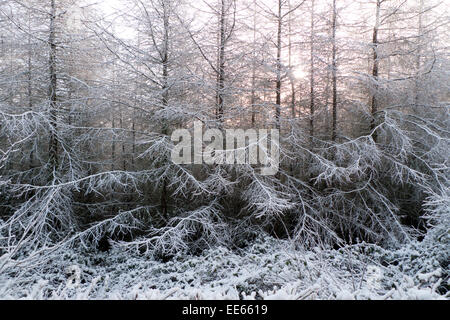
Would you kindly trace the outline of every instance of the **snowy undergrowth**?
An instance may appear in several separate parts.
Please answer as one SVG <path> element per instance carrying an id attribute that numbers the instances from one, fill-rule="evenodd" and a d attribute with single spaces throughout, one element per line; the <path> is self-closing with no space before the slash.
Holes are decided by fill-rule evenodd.
<path id="1" fill-rule="evenodd" d="M 86 253 L 67 251 L 57 255 L 47 263 L 31 271 L 21 272 L 19 268 L 12 268 L 0 277 L 0 298 L 5 299 L 153 299 L 227 300 L 248 299 L 393 299 L 448 299 L 449 273 L 448 267 L 449 255 L 448 242 L 438 243 L 433 242 L 413 243 L 396 250 L 387 250 L 374 245 L 360 244 L 336 250 L 319 250 L 303 251 L 292 247 L 289 242 L 267 238 L 260 238 L 247 248 L 237 251 L 221 248 L 211 249 L 198 256 L 178 255 L 166 263 L 138 255 L 132 256 L 116 249 L 108 253 Z"/>

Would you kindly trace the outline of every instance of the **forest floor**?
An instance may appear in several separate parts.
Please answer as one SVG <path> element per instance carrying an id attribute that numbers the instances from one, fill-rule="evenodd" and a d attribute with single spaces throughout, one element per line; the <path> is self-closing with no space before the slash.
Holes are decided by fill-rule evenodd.
<path id="1" fill-rule="evenodd" d="M 449 248 L 445 243 L 427 242 L 413 242 L 400 248 L 389 250 L 374 245 L 360 244 L 336 250 L 315 250 L 305 251 L 294 248 L 290 242 L 262 236 L 246 248 L 234 251 L 224 248 L 210 249 L 197 256 L 179 255 L 168 261 L 164 262 L 137 254 L 133 255 L 115 249 L 107 253 L 66 251 L 57 255 L 46 263 L 28 271 L 16 269 L 0 276 L 0 299 L 151 299 L 189 299 L 210 300 L 267 299 L 272 300 L 295 299 L 359 299 L 449 299 Z"/>

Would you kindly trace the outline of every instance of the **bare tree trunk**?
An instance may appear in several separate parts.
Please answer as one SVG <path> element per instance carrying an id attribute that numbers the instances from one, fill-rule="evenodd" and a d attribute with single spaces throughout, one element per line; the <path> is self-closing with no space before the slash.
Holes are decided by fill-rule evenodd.
<path id="1" fill-rule="evenodd" d="M 169 61 L 169 14 L 168 9 L 163 1 L 163 6 L 164 22 L 163 20 L 164 33 L 162 53 L 161 59 L 162 69 L 162 77 L 163 75 L 162 84 L 162 104 L 164 109 L 167 109 L 169 102 L 169 85 L 168 81 L 169 73 L 168 65 Z M 167 217 L 168 213 L 168 199 L 167 201 L 168 193 L 167 189 L 168 181 L 164 177 L 162 185 L 160 204 L 163 216 Z M 162 134 L 166 137 L 169 133 L 169 129 L 168 125 L 166 121 L 164 121 L 162 130 Z"/>
<path id="2" fill-rule="evenodd" d="M 392 76 L 392 57 L 390 54 L 387 59 L 387 71 L 386 69 L 387 79 L 390 80 L 391 80 Z M 389 28 L 388 41 L 390 42 L 394 40 L 393 38 L 392 23 L 389 23 L 389 25 L 388 30 Z"/>
<path id="3" fill-rule="evenodd" d="M 315 70 L 314 57 L 315 53 L 314 40 L 315 42 L 314 35 L 315 29 L 314 16 L 315 12 L 314 9 L 315 1 L 313 0 L 311 2 L 311 26 L 310 39 L 311 43 L 310 44 L 310 127 L 311 147 L 313 147 L 314 139 L 314 128 L 315 106 Z"/>
<path id="4" fill-rule="evenodd" d="M 377 84 L 378 80 L 379 72 L 378 46 L 379 42 L 378 41 L 378 35 L 380 24 L 380 16 L 381 6 L 382 0 L 377 0 L 376 16 L 376 20 L 375 25 L 373 32 L 373 39 L 372 43 L 373 53 L 373 64 L 372 77 L 375 84 L 374 92 L 372 95 L 372 99 L 371 103 L 372 109 L 371 111 L 372 115 L 371 128 L 371 132 L 373 132 L 373 139 L 376 143 L 378 139 L 378 134 L 376 131 L 377 123 L 376 118 L 378 110 L 377 90 L 378 86 Z"/>
<path id="5" fill-rule="evenodd" d="M 29 18 L 28 31 L 29 35 L 28 36 L 28 44 L 27 42 L 28 47 L 27 68 L 28 68 L 27 73 L 27 86 L 28 102 L 28 106 L 31 112 L 32 108 L 33 110 L 32 89 L 32 58 L 31 37 L 31 27 L 30 23 L 31 19 L 29 15 L 28 20 Z"/>
<path id="6" fill-rule="evenodd" d="M 55 41 L 56 27 L 55 25 L 56 21 L 56 11 L 55 0 L 51 0 L 50 28 L 49 43 L 50 47 L 49 66 L 49 71 L 50 83 L 48 97 L 49 95 L 50 107 L 50 124 L 49 155 L 50 167 L 52 171 L 51 175 L 54 180 L 55 175 L 58 165 L 58 137 L 57 130 L 58 132 L 57 123 L 57 85 L 56 62 L 56 51 L 57 49 Z"/>
<path id="7" fill-rule="evenodd" d="M 136 118 L 135 112 L 133 109 L 132 122 L 132 145 L 131 160 L 131 164 L 133 172 L 136 169 L 135 166 L 136 145 L 136 121 L 135 116 Z"/>
<path id="8" fill-rule="evenodd" d="M 291 16 L 292 12 L 291 2 L 289 0 L 289 10 L 288 25 L 288 29 L 289 37 L 288 35 L 289 42 L 288 46 L 289 54 L 289 68 L 290 72 L 291 92 L 291 114 L 293 119 L 297 118 L 296 117 L 296 107 L 295 105 L 296 101 L 295 82 L 295 78 L 292 73 L 292 20 Z"/>
<path id="9" fill-rule="evenodd" d="M 123 138 L 121 143 L 122 147 L 122 151 L 121 149 L 122 155 L 122 169 L 127 172 L 126 156 L 125 157 L 126 152 L 126 148 L 125 141 Z M 123 113 L 121 109 L 120 114 L 119 125 L 121 129 L 122 132 L 124 132 L 123 130 L 124 128 Z"/>
<path id="10" fill-rule="evenodd" d="M 334 143 L 337 139 L 337 65 L 336 56 L 337 52 L 336 41 L 337 16 L 336 0 L 333 0 L 333 5 L 332 28 L 332 86 L 333 84 L 332 94 L 333 98 L 332 99 L 332 140 Z"/>
<path id="11" fill-rule="evenodd" d="M 226 16 L 225 0 L 221 0 L 221 5 L 219 23 L 220 32 L 219 37 L 218 59 L 218 63 L 217 72 L 218 70 L 217 79 L 217 90 L 216 94 L 217 114 L 217 119 L 221 127 L 223 127 L 224 121 L 224 99 L 225 75 L 225 43 L 226 39 L 225 32 L 225 14 Z"/>
<path id="12" fill-rule="evenodd" d="M 113 137 L 111 153 L 111 162 L 112 160 L 111 166 L 111 170 L 113 171 L 115 170 L 116 154 L 116 141 L 115 132 L 116 134 L 115 128 L 116 130 L 115 121 L 115 112 L 113 112 L 112 117 L 112 121 Z"/>
<path id="13" fill-rule="evenodd" d="M 137 109 L 133 108 L 132 119 L 132 144 L 131 161 L 132 171 L 136 170 L 135 162 L 136 150 L 136 110 Z M 139 87 L 138 82 L 136 79 L 135 90 L 134 103 L 135 107 L 137 107 L 139 102 Z M 140 32 L 138 32 L 137 35 L 137 46 L 140 51 L 141 48 L 141 39 Z"/>
<path id="14" fill-rule="evenodd" d="M 254 5 L 253 26 L 253 50 L 252 71 L 252 79 L 251 100 L 251 121 L 252 127 L 255 127 L 256 123 L 256 69 L 256 11 L 257 13 L 256 9 L 257 3 L 256 5 L 256 0 L 254 0 L 253 5 Z"/>
<path id="15" fill-rule="evenodd" d="M 418 32 L 418 50 L 416 60 L 416 68 L 415 91 L 415 107 L 417 108 L 420 102 L 420 86 L 419 82 L 420 78 L 420 74 L 422 55 L 422 48 L 423 26 L 423 16 L 424 4 L 424 0 L 420 0 L 419 11 Z"/>
<path id="16" fill-rule="evenodd" d="M 282 45 L 282 0 L 278 0 L 278 19 L 277 42 L 277 52 L 276 71 L 277 75 L 276 84 L 276 101 L 275 112 L 276 128 L 280 130 L 281 124 L 280 126 L 281 110 L 281 91 L 282 81 L 281 77 L 282 67 L 281 61 Z"/>
<path id="17" fill-rule="evenodd" d="M 163 22 L 164 26 L 164 35 L 162 53 L 161 59 L 162 69 L 162 101 L 163 109 L 167 109 L 169 101 L 169 88 L 168 79 L 169 73 L 168 68 L 169 56 L 168 52 L 169 48 L 169 14 L 163 2 L 164 20 Z M 165 120 L 163 124 L 162 134 L 168 135 L 169 131 L 168 125 Z"/>
<path id="18" fill-rule="evenodd" d="M 28 49 L 27 56 L 28 54 L 27 61 L 27 87 L 28 103 L 28 107 L 31 112 L 33 109 L 32 86 L 32 53 L 33 51 L 31 45 L 32 47 L 31 38 L 31 14 L 29 14 L 28 17 L 28 34 L 27 41 Z M 29 165 L 30 169 L 33 168 L 34 160 L 34 148 L 32 144 L 31 148 L 29 160 Z"/>
<path id="19" fill-rule="evenodd" d="M 331 81 L 330 72 L 328 68 L 327 72 L 325 90 L 325 132 L 328 134 L 330 131 L 330 114 L 329 110 L 330 90 L 330 79 Z M 328 56 L 327 61 L 327 65 L 329 65 L 329 60 L 330 58 Z"/>

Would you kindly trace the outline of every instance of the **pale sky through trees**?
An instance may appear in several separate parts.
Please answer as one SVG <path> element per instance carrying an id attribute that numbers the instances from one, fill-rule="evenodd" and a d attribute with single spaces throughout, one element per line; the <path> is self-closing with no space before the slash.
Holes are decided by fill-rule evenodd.
<path id="1" fill-rule="evenodd" d="M 339 11 L 338 16 L 341 26 L 337 31 L 338 38 L 348 39 L 344 41 L 350 43 L 353 41 L 370 41 L 375 18 L 373 14 L 376 2 L 373 0 L 366 0 L 352 1 L 342 0 L 337 2 Z M 127 11 L 127 6 L 132 5 L 132 1 L 124 0 L 85 0 L 89 3 L 93 3 L 103 11 L 109 18 L 116 17 Z M 299 26 L 306 27 L 310 23 L 308 11 L 309 7 L 308 0 L 297 11 L 292 13 L 292 17 L 294 26 L 292 37 L 294 45 L 300 42 L 308 41 L 306 34 L 298 34 L 294 28 Z M 308 64 L 303 57 L 299 55 L 299 51 L 296 47 L 292 54 L 294 63 L 293 75 L 298 79 L 307 78 L 309 75 Z M 208 8 L 205 1 L 184 1 L 185 4 L 184 9 L 190 12 L 194 21 L 201 20 Z M 259 4 L 257 8 L 259 14 L 258 23 L 265 21 L 264 10 L 272 9 L 276 8 L 277 0 L 257 0 Z M 115 32 L 124 37 L 129 38 L 133 38 L 137 36 L 125 23 L 121 23 L 120 19 L 116 19 L 114 24 Z M 330 1 L 326 0 L 315 0 L 316 11 L 322 11 L 320 19 L 329 19 L 322 15 L 330 5 Z M 444 1 L 440 4 L 440 9 L 439 14 L 445 16 L 450 8 L 450 2 Z M 284 48 L 282 56 L 284 62 L 287 62 L 287 40 L 286 37 L 283 41 Z M 441 33 L 443 40 L 446 40 L 445 24 L 443 24 Z M 253 1 L 246 1 L 243 8 L 251 8 Z M 356 27 L 362 25 L 366 26 L 355 33 Z M 290 0 L 293 5 L 302 1 Z M 246 36 L 251 37 L 251 30 Z M 287 25 L 285 22 L 283 28 L 287 29 Z M 252 19 L 250 14 L 247 19 Z M 396 1 L 400 4 L 403 1 Z M 289 0 L 285 4 L 289 5 Z"/>

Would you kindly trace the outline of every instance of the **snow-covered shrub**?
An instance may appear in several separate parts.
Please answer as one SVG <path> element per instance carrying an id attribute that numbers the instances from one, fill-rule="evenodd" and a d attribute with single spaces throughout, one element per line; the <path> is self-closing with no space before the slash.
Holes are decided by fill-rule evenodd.
<path id="1" fill-rule="evenodd" d="M 420 243 L 398 251 L 390 251 L 374 245 L 362 244 L 335 250 L 324 250 L 317 248 L 311 252 L 292 247 L 289 242 L 260 237 L 249 247 L 235 251 L 222 247 L 207 250 L 197 256 L 180 254 L 175 255 L 172 260 L 165 262 L 155 260 L 145 255 L 132 255 L 129 251 L 116 249 L 109 253 L 89 253 L 71 250 L 59 253 L 45 265 L 36 265 L 34 269 L 24 272 L 20 279 L 14 276 L 17 267 L 11 266 L 11 273 L 3 273 L 0 277 L 0 297 L 6 299 L 125 299 L 133 300 L 160 299 L 255 300 L 267 299 L 271 300 L 336 299 L 380 300 L 385 299 L 445 299 L 444 292 L 439 293 L 439 287 L 444 281 L 444 270 L 434 262 L 431 254 L 410 259 L 423 250 Z"/>

